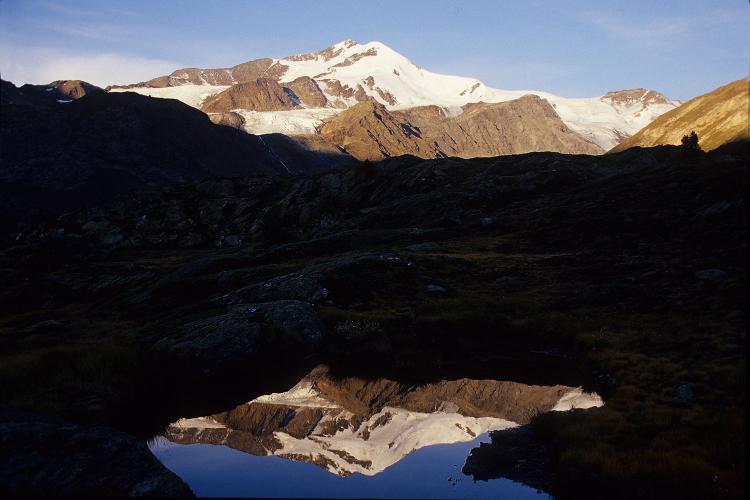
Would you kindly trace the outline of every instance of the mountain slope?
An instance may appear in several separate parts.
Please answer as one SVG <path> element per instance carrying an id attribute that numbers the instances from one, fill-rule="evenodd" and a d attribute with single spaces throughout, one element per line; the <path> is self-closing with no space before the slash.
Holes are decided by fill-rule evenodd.
<path id="1" fill-rule="evenodd" d="M 387 157 L 409 154 L 423 158 L 433 158 L 445 156 L 472 157 L 484 157 L 540 151 L 554 151 L 568 153 L 599 154 L 602 149 L 572 131 L 562 122 L 549 102 L 534 95 L 528 95 L 511 101 L 490 104 L 482 103 L 465 105 L 457 116 L 448 116 L 443 109 L 436 106 L 417 107 L 402 111 L 388 111 L 385 106 L 376 102 L 360 103 L 325 121 L 319 129 L 319 134 L 325 139 L 337 145 L 358 159 L 378 160 Z"/>
<path id="2" fill-rule="evenodd" d="M 45 85 L 38 85 L 26 84 L 18 88 L 11 82 L 0 80 L 2 88 L 2 92 L 0 92 L 0 103 L 5 104 L 28 104 L 43 105 L 66 104 L 73 100 L 78 99 L 86 95 L 96 92 L 100 92 L 103 90 L 96 86 L 80 80 L 58 80 Z"/>
<path id="3" fill-rule="evenodd" d="M 295 106 L 294 98 L 287 93 L 276 81 L 262 78 L 254 81 L 234 85 L 226 90 L 206 98 L 201 107 L 202 110 L 208 113 L 213 112 L 228 112 L 235 109 L 244 109 L 256 111 L 278 111 L 291 109 Z"/>
<path id="4" fill-rule="evenodd" d="M 750 139 L 750 132 L 748 128 L 750 99 L 748 78 L 743 78 L 695 98 L 658 118 L 634 135 L 613 148 L 610 152 L 621 151 L 635 146 L 646 147 L 659 145 L 680 144 L 681 138 L 693 131 L 697 132 L 702 149 L 708 151 L 730 142 Z"/>
<path id="5" fill-rule="evenodd" d="M 661 114 L 679 105 L 653 90 L 641 89 L 611 92 L 602 96 L 582 99 L 568 99 L 548 93 L 529 90 L 500 90 L 489 87 L 477 79 L 433 73 L 419 67 L 403 56 L 380 42 L 360 44 L 352 40 L 346 40 L 320 51 L 277 59 L 262 59 L 244 63 L 253 70 L 239 71 L 244 65 L 221 69 L 186 69 L 128 88 L 137 92 L 180 99 L 199 108 L 203 97 L 225 90 L 228 86 L 261 78 L 275 79 L 283 86 L 304 77 L 315 81 L 325 98 L 325 103 L 305 104 L 310 108 L 320 107 L 344 109 L 364 101 L 373 100 L 385 106 L 390 111 L 435 104 L 456 111 L 467 104 L 480 102 L 495 103 L 516 99 L 528 94 L 535 94 L 549 101 L 567 127 L 606 150 L 637 131 Z M 284 119 L 276 121 L 280 128 L 263 131 L 284 133 Z M 316 116 L 310 116 L 309 129 L 320 123 Z M 250 133 L 259 133 L 256 129 L 246 128 Z"/>
<path id="6" fill-rule="evenodd" d="M 263 139 L 226 126 L 214 125 L 205 114 L 175 100 L 153 99 L 132 93 L 118 94 L 99 92 L 63 105 L 3 104 L 0 133 L 0 209 L 3 213 L 3 224 L 20 222 L 91 203 L 105 202 L 115 196 L 131 191 L 170 186 L 217 175 L 230 176 L 265 174 L 323 168 L 335 164 L 333 153 L 308 153 L 303 146 L 291 140 L 274 140 L 274 151 Z M 295 161 L 288 164 L 280 159 L 279 153 L 289 149 Z"/>
<path id="7" fill-rule="evenodd" d="M 549 102 L 535 95 L 527 95 L 518 99 L 499 103 L 486 103 L 468 104 L 462 108 L 463 112 L 455 117 L 445 116 L 440 119 L 424 119 L 407 110 L 402 112 L 448 155 L 467 158 L 492 156 L 540 151 L 552 151 L 568 153 L 597 154 L 601 153 L 602 149 L 569 129 L 561 120 Z"/>
<path id="8" fill-rule="evenodd" d="M 340 147 L 358 159 L 378 160 L 386 157 L 410 154 L 424 158 L 432 158 L 443 156 L 435 144 L 423 137 L 418 129 L 394 113 L 390 113 L 383 105 L 376 102 L 362 102 L 324 122 L 319 132 L 323 138 Z"/>
<path id="9" fill-rule="evenodd" d="M 157 77 L 148 81 L 127 85 L 116 85 L 108 87 L 108 90 L 140 88 L 160 88 L 187 85 L 199 85 L 226 86 L 254 80 L 263 77 L 278 77 L 278 72 L 270 68 L 277 63 L 271 58 L 262 58 L 239 64 L 230 68 L 207 69 L 191 68 L 184 68 L 176 70 L 169 75 Z"/>

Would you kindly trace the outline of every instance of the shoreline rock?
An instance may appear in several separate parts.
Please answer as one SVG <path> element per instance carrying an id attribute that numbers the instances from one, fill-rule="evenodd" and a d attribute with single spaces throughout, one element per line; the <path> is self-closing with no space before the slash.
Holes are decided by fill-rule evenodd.
<path id="1" fill-rule="evenodd" d="M 0 406 L 0 454 L 3 458 L 3 465 L 0 469 L 0 495 L 61 496 L 148 496 L 193 497 L 193 492 L 180 478 L 170 471 L 153 456 L 145 443 L 128 434 L 103 426 L 87 427 L 54 417 L 18 411 Z"/>

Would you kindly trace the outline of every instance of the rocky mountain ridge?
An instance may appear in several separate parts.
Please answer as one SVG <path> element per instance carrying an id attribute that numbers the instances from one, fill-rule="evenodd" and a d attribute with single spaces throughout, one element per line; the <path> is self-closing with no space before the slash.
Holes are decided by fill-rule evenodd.
<path id="1" fill-rule="evenodd" d="M 552 106 L 546 100 L 534 95 L 528 95 L 514 100 L 495 104 L 481 103 L 465 105 L 457 116 L 448 116 L 442 108 L 430 106 L 390 112 L 384 105 L 374 102 L 360 103 L 331 118 L 324 120 L 319 129 L 319 135 L 360 160 L 379 160 L 387 157 L 408 154 L 424 158 L 455 156 L 464 158 L 484 157 L 540 151 L 554 151 L 578 154 L 600 154 L 602 149 L 573 132 L 562 122 Z"/>
<path id="2" fill-rule="evenodd" d="M 96 86 L 80 80 L 57 80 L 45 85 L 39 85 L 25 84 L 18 88 L 11 82 L 0 80 L 2 87 L 0 94 L 0 103 L 3 104 L 47 105 L 60 104 L 66 104 L 89 94 L 102 91 L 104 90 Z"/>

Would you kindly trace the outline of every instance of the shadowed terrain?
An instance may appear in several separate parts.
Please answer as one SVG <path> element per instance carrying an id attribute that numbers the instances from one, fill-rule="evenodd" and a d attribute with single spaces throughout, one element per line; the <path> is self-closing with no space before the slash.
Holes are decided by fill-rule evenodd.
<path id="1" fill-rule="evenodd" d="M 339 151 L 321 148 L 319 152 L 310 151 L 303 142 L 282 136 L 268 141 L 229 127 L 213 125 L 205 114 L 176 100 L 150 98 L 132 93 L 114 93 L 94 92 L 74 101 L 59 103 L 44 86 L 25 86 L 17 90 L 11 83 L 3 82 L 2 123 L 0 127 L 0 211 L 0 231 L 17 234 L 30 224 L 59 212 L 108 202 L 122 194 L 192 182 L 211 176 L 268 175 L 329 168 L 345 163 L 349 159 Z"/>
<path id="2" fill-rule="evenodd" d="M 666 495 L 696 498 L 740 498 L 744 487 L 745 356 L 747 215 L 747 143 L 739 143 L 691 156 L 678 147 L 638 148 L 602 157 L 541 153 L 467 160 L 456 158 L 429 160 L 406 156 L 329 171 L 285 176 L 217 177 L 120 197 L 105 207 L 88 207 L 32 227 L 1 248 L 0 267 L 0 398 L 13 406 L 54 413 L 87 425 L 104 424 L 141 436 L 150 436 L 183 415 L 213 415 L 263 394 L 286 390 L 319 362 L 329 365 L 333 379 L 355 375 L 419 384 L 466 378 L 504 380 L 530 384 L 579 384 L 604 396 L 605 407 L 530 418 L 530 429 L 546 443 L 555 480 L 548 488 L 561 497 L 662 498 Z M 483 465 L 485 477 L 506 474 L 507 460 Z"/>

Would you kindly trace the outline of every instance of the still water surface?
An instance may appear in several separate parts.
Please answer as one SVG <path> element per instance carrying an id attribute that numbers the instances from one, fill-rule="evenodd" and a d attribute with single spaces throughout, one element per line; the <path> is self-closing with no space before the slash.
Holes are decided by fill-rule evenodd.
<path id="1" fill-rule="evenodd" d="M 460 443 L 428 446 L 414 452 L 392 466 L 373 476 L 367 476 L 357 473 L 344 477 L 329 472 L 315 465 L 274 456 L 254 456 L 225 446 L 200 444 L 184 445 L 172 443 L 162 437 L 152 443 L 152 451 L 161 462 L 185 481 L 198 496 L 337 498 L 425 498 L 448 499 L 547 499 L 552 498 L 533 488 L 502 478 L 488 481 L 476 481 L 460 472 L 471 449 L 490 439 L 484 434 L 471 441 Z"/>
<path id="2" fill-rule="evenodd" d="M 472 449 L 489 440 L 488 432 L 510 428 L 527 422 L 531 416 L 541 411 L 560 411 L 601 405 L 601 398 L 574 387 L 530 385 L 505 381 L 468 379 L 446 380 L 420 385 L 410 385 L 387 379 L 333 378 L 323 366 L 316 368 L 286 392 L 265 395 L 221 413 L 176 420 L 149 444 L 152 452 L 167 467 L 178 475 L 200 496 L 289 497 L 324 498 L 450 498 L 537 499 L 550 497 L 536 489 L 505 479 L 476 481 L 461 472 Z"/>

